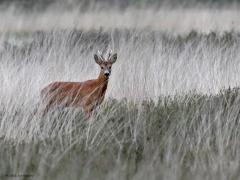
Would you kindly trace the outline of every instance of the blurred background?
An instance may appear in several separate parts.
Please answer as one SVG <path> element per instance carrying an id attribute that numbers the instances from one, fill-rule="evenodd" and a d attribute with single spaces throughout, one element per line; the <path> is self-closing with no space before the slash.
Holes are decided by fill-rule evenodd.
<path id="1" fill-rule="evenodd" d="M 28 0 L 11 1 L 4 0 L 0 2 L 0 15 L 2 18 L 0 19 L 1 27 L 0 31 L 15 31 L 19 30 L 26 31 L 47 30 L 55 28 L 68 29 L 74 28 L 83 30 L 118 28 L 125 28 L 138 29 L 136 28 L 158 30 L 176 33 L 187 33 L 193 30 L 208 33 L 212 31 L 224 31 L 239 30 L 239 0 L 233 0 L 226 1 L 222 0 L 172 0 L 168 1 L 152 0 L 125 0 L 121 1 L 113 0 L 59 0 L 61 1 L 39 0 L 34 1 Z"/>
<path id="2" fill-rule="evenodd" d="M 44 10 L 50 6 L 55 5 L 59 6 L 63 8 L 69 8 L 67 9 L 76 8 L 77 6 L 81 6 L 84 9 L 91 7 L 112 7 L 112 6 L 120 9 L 124 9 L 130 7 L 128 6 L 133 6 L 137 8 L 150 7 L 152 7 L 157 8 L 162 6 L 177 7 L 189 7 L 204 6 L 215 7 L 230 6 L 234 6 L 239 3 L 239 0 L 200 0 L 159 0 L 120 0 L 122 1 L 116 0 L 1 0 L 0 3 L 3 5 L 8 6 L 14 4 L 20 8 L 24 8 L 26 10 Z"/>

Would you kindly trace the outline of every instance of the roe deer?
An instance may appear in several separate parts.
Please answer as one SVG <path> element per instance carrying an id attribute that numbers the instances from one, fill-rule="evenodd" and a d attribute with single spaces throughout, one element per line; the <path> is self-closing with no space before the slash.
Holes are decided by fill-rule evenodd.
<path id="1" fill-rule="evenodd" d="M 107 87 L 109 78 L 111 71 L 112 64 L 116 62 L 117 58 L 117 54 L 115 52 L 113 55 L 111 49 L 108 54 L 108 57 L 104 58 L 103 53 L 98 52 L 98 53 L 94 55 L 95 62 L 99 65 L 101 69 L 99 75 L 97 79 L 88 80 L 83 82 L 54 82 L 48 85 L 41 90 L 41 99 L 44 106 L 44 115 L 51 109 L 58 107 L 82 107 L 84 111 L 89 118 L 94 109 L 103 102 Z"/>

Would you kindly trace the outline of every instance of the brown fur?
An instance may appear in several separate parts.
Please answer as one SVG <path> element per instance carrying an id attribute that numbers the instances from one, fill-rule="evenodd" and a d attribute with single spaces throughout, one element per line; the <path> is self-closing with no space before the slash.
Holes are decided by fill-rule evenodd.
<path id="1" fill-rule="evenodd" d="M 51 109 L 55 107 L 77 107 L 81 106 L 89 116 L 92 111 L 92 110 L 102 103 L 107 89 L 108 81 L 108 77 L 107 79 L 101 71 L 97 79 L 89 80 L 82 82 L 54 82 L 45 87 L 41 92 L 41 98 L 45 106 L 44 114 Z"/>

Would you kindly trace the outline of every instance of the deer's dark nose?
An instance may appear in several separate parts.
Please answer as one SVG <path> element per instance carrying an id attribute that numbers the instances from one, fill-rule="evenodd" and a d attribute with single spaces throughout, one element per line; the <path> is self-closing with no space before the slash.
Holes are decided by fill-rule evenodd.
<path id="1" fill-rule="evenodd" d="M 107 72 L 103 74 L 106 75 L 104 76 L 109 77 L 110 73 Z"/>

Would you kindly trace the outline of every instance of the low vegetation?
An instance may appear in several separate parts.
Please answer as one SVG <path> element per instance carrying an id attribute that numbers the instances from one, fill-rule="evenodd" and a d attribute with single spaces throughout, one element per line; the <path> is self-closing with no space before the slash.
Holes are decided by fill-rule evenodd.
<path id="1" fill-rule="evenodd" d="M 237 179 L 239 172 L 239 143 L 240 133 L 239 129 L 240 97 L 240 89 L 230 89 L 219 92 L 217 96 L 212 96 L 190 93 L 184 96 L 178 95 L 171 97 L 160 97 L 157 103 L 150 100 L 139 102 L 132 102 L 125 99 L 120 101 L 113 99 L 108 99 L 89 121 L 85 119 L 81 111 L 69 108 L 62 111 L 51 112 L 44 120 L 36 113 L 26 114 L 26 109 L 17 109 L 15 114 L 1 111 L 1 115 L 5 119 L 21 119 L 26 116 L 35 121 L 35 128 L 32 123 L 25 128 L 20 124 L 14 128 L 15 133 L 19 134 L 19 138 L 11 141 L 11 133 L 7 136 L 2 135 L 1 139 L 0 162 L 1 175 L 5 176 L 13 174 L 23 174 L 31 176 L 35 179 L 65 179 L 70 177 L 74 179 L 147 179 L 200 179 L 204 177 L 208 179 L 217 179 L 222 176 L 228 179 Z M 8 124 L 1 121 L 1 126 Z M 25 138 L 21 139 L 23 133 Z"/>

